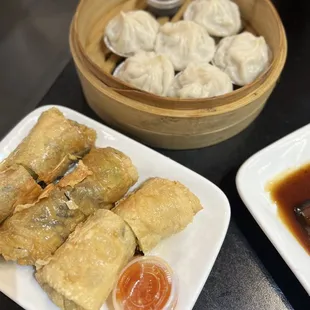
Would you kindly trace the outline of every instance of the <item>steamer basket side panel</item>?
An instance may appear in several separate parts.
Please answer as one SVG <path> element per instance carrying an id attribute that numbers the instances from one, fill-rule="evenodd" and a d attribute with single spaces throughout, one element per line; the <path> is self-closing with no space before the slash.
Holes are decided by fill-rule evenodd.
<path id="1" fill-rule="evenodd" d="M 87 85 L 85 85 L 85 80 L 80 76 L 84 93 L 88 103 L 95 112 L 108 124 L 151 146 L 170 149 L 192 149 L 199 148 L 215 144 L 225 140 L 237 134 L 247 127 L 259 114 L 262 110 L 267 99 L 267 97 L 264 104 L 260 104 L 257 109 L 238 122 L 227 127 L 223 127 L 218 130 L 196 133 L 194 134 L 188 130 L 185 123 L 183 121 L 183 131 L 176 132 L 161 132 L 157 130 L 160 128 L 160 117 L 158 116 L 157 128 L 153 131 L 143 125 L 148 122 L 127 122 L 120 118 L 118 113 L 115 113 L 115 107 L 117 104 L 112 100 L 108 100 L 99 93 L 94 94 L 92 89 Z M 174 123 L 170 120 L 169 125 L 173 128 Z M 126 110 L 121 107 L 126 116 Z M 127 110 L 130 115 L 133 111 Z M 144 113 L 141 117 L 145 117 Z M 155 120 L 153 124 L 157 124 Z M 154 129 L 154 125 L 150 128 Z M 104 101 L 104 107 L 102 104 Z"/>
<path id="2" fill-rule="evenodd" d="M 245 119 L 241 122 L 235 125 L 231 128 L 227 128 L 223 130 L 216 132 L 203 134 L 194 136 L 188 135 L 166 135 L 161 133 L 142 130 L 141 128 L 135 128 L 127 125 L 121 124 L 114 124 L 116 129 L 125 132 L 133 138 L 138 140 L 147 145 L 158 148 L 174 150 L 181 150 L 196 149 L 206 147 L 217 144 L 226 140 L 236 135 L 242 131 L 250 125 L 260 113 L 262 111 L 262 107 L 252 115 Z M 102 114 L 102 111 L 99 111 L 98 115 Z M 96 108 L 94 107 L 94 111 L 96 112 Z"/>
<path id="3" fill-rule="evenodd" d="M 98 89 L 93 85 L 80 73 L 79 74 L 86 99 L 91 106 L 96 108 L 97 113 L 106 120 L 109 118 L 109 123 L 125 124 L 144 130 L 165 134 L 176 135 L 181 135 L 185 134 L 194 135 L 198 135 L 204 133 L 209 133 L 218 131 L 238 123 L 256 111 L 263 108 L 273 89 L 269 89 L 266 93 L 256 99 L 254 94 L 251 102 L 236 109 L 215 114 L 217 108 L 211 109 L 208 114 L 204 109 L 201 114 L 199 111 L 189 111 L 188 115 L 172 110 L 164 110 L 166 115 L 153 112 L 151 109 L 147 112 L 126 104 L 108 96 L 109 90 L 105 91 Z M 127 99 L 119 95 L 115 96 L 123 101 Z"/>

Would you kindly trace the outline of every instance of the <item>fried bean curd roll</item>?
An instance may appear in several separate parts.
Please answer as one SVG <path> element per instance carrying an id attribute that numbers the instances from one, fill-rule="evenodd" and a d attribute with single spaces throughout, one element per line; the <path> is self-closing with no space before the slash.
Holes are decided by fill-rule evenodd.
<path id="1" fill-rule="evenodd" d="M 87 156 L 83 160 L 83 164 L 91 170 L 91 174 L 81 182 L 77 184 L 71 184 L 71 186 L 67 187 L 67 196 L 81 208 L 92 206 L 96 208 L 106 208 L 120 199 L 125 195 L 130 187 L 135 184 L 138 179 L 138 173 L 130 158 L 123 153 L 111 147 L 108 147 L 103 149 L 93 148 Z M 64 179 L 65 182 L 61 181 L 59 185 L 65 187 L 68 182 Z M 74 178 L 74 173 L 72 175 Z"/>
<path id="2" fill-rule="evenodd" d="M 21 143 L 0 165 L 0 170 L 4 170 L 9 167 L 15 164 L 22 165 L 32 174 L 34 178 L 47 183 L 53 182 L 56 178 L 63 175 L 67 170 L 71 162 L 88 152 L 95 142 L 96 134 L 94 130 L 71 120 L 65 118 L 63 114 L 56 108 L 51 108 L 41 114 L 36 124 Z"/>
<path id="3" fill-rule="evenodd" d="M 78 226 L 68 239 L 56 252 L 47 265 L 37 271 L 36 278 L 40 285 L 47 293 L 52 301 L 62 310 L 99 310 L 108 297 L 113 288 L 119 274 L 131 258 L 133 257 L 136 246 L 135 236 L 127 224 L 118 216 L 110 211 L 102 209 L 95 212 L 94 215 L 90 216 L 85 223 Z"/>
<path id="4" fill-rule="evenodd" d="M 24 265 L 34 265 L 38 266 L 46 264 L 51 256 L 64 242 L 77 225 L 82 222 L 99 208 L 111 208 L 113 203 L 120 199 L 137 180 L 138 176 L 135 168 L 128 157 L 122 153 L 111 148 L 103 148 L 101 149 L 93 149 L 78 165 L 74 171 L 63 178 L 56 186 L 51 184 L 45 190 L 36 203 L 29 205 L 19 205 L 14 215 L 6 220 L 0 228 L 0 253 L 7 260 L 12 260 Z"/>
<path id="5" fill-rule="evenodd" d="M 119 204 L 112 210 L 126 221 L 136 235 L 140 249 L 144 252 L 148 252 L 158 244 L 162 240 L 185 229 L 187 225 L 193 221 L 194 215 L 202 209 L 199 199 L 187 188 L 181 183 L 160 178 L 152 178 L 145 182 L 144 184 L 128 197 L 119 202 Z"/>
<path id="6" fill-rule="evenodd" d="M 0 223 L 13 213 L 15 207 L 20 204 L 24 204 L 33 203 L 38 197 L 41 194 L 42 190 L 41 188 L 23 166 L 15 165 L 3 171 L 0 171 Z"/>
<path id="7" fill-rule="evenodd" d="M 17 261 L 19 264 L 26 265 L 44 264 L 55 250 L 65 241 L 70 233 L 74 230 L 78 223 L 82 222 L 85 218 L 85 214 L 78 209 L 70 209 L 69 201 L 65 195 L 64 191 L 54 187 L 49 193 L 44 193 L 37 203 L 16 213 L 5 221 L 0 229 L 0 251 L 3 257 L 7 260 Z"/>

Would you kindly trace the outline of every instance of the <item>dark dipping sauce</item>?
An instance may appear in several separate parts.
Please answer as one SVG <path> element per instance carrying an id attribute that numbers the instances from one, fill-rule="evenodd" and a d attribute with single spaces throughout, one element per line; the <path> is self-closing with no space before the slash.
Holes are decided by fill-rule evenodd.
<path id="1" fill-rule="evenodd" d="M 310 199 L 310 164 L 308 164 L 288 174 L 282 178 L 274 181 L 269 185 L 268 190 L 270 191 L 272 200 L 277 204 L 278 210 L 278 215 L 299 242 L 308 253 L 310 256 L 310 238 L 304 226 L 299 222 L 293 208 Z"/>

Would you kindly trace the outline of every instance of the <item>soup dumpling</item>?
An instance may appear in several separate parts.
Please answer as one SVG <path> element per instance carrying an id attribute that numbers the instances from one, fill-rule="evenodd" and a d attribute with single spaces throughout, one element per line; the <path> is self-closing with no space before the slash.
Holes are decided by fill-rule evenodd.
<path id="1" fill-rule="evenodd" d="M 214 40 L 203 27 L 191 21 L 180 21 L 175 23 L 167 23 L 160 27 L 155 44 L 155 51 L 160 54 L 166 54 L 173 64 L 176 71 L 184 70 L 190 62 L 198 63 L 209 62 L 212 60 L 215 52 L 215 44 Z"/>
<path id="2" fill-rule="evenodd" d="M 176 76 L 169 91 L 169 97 L 177 97 L 182 99 L 203 98 L 212 97 L 226 94 L 233 91 L 233 86 L 231 81 L 228 75 L 216 67 L 211 65 L 207 63 L 203 64 L 198 64 L 190 63 L 186 69 L 182 72 Z"/>
<path id="3" fill-rule="evenodd" d="M 159 27 L 159 24 L 155 18 L 147 12 L 140 10 L 136 10 L 138 11 L 122 12 L 112 19 L 107 25 L 105 31 L 105 42 L 112 51 L 119 55 L 127 57 L 131 56 L 140 51 L 153 51 L 154 46 Z"/>
<path id="4" fill-rule="evenodd" d="M 224 38 L 221 40 L 218 46 L 213 60 L 213 64 L 229 75 L 234 84 L 241 86 L 251 83 L 263 72 L 268 69 L 271 59 L 271 52 L 263 36 L 257 37 L 248 32 L 244 32 L 244 33 L 237 35 Z"/>
<path id="5" fill-rule="evenodd" d="M 166 96 L 175 75 L 173 66 L 169 59 L 164 55 L 158 55 L 153 52 L 140 52 L 135 55 L 129 58 L 121 65 L 120 69 L 115 72 L 114 75 L 125 82 L 139 89 L 161 96 Z"/>
<path id="6" fill-rule="evenodd" d="M 193 21 L 204 27 L 210 35 L 218 37 L 223 37 L 237 34 L 240 30 L 242 25 L 241 20 L 239 8 L 235 3 L 229 0 L 198 0 L 191 2 L 184 14 L 184 19 Z"/>

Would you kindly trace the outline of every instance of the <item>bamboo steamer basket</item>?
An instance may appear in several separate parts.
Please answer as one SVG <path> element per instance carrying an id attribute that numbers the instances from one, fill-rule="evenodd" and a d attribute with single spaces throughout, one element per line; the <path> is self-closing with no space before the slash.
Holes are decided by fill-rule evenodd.
<path id="1" fill-rule="evenodd" d="M 76 40 L 87 66 L 94 74 L 99 79 L 105 84 L 111 87 L 120 93 L 126 96 L 149 105 L 170 108 L 187 109 L 213 107 L 234 102 L 253 92 L 267 80 L 269 80 L 272 73 L 280 67 L 284 65 L 282 54 L 286 52 L 286 38 L 282 23 L 277 13 L 270 0 L 234 0 L 239 6 L 241 11 L 243 23 L 245 30 L 264 36 L 273 53 L 273 60 L 268 70 L 261 75 L 252 83 L 225 95 L 212 98 L 208 98 L 191 100 L 184 100 L 173 98 L 164 98 L 135 89 L 131 86 L 116 78 L 111 74 L 115 68 L 122 60 L 122 58 L 109 52 L 102 39 L 105 27 L 109 21 L 121 11 L 129 11 L 135 9 L 142 9 L 146 7 L 146 0 L 108 0 L 103 5 L 102 0 L 82 0 L 77 9 L 75 21 L 73 26 L 76 34 Z M 171 21 L 177 21 L 181 19 L 185 10 L 192 0 L 186 0 L 176 15 L 171 18 Z M 161 17 L 158 22 L 163 23 L 169 21 L 169 17 Z"/>
<path id="2" fill-rule="evenodd" d="M 259 115 L 274 88 L 282 70 L 286 59 L 287 49 L 286 37 L 283 26 L 274 8 L 268 0 L 246 1 L 241 0 L 237 1 L 241 8 L 244 20 L 258 33 L 264 35 L 274 55 L 273 61 L 268 71 L 250 85 L 242 88 L 227 95 L 209 99 L 197 100 L 168 100 L 126 87 L 120 89 L 118 85 L 108 85 L 100 74 L 111 78 L 110 72 L 118 61 L 117 56 L 106 54 L 102 46 L 98 44 L 99 34 L 91 32 L 95 25 L 102 21 L 102 7 L 108 7 L 110 12 L 119 4 L 124 4 L 123 0 L 109 0 L 104 6 L 102 1 L 90 0 L 82 0 L 71 25 L 70 38 L 70 47 L 77 70 L 87 102 L 100 117 L 110 125 L 154 147 L 173 149 L 190 149 L 203 147 L 218 143 L 231 137 L 243 130 Z M 88 23 L 81 27 L 77 21 L 82 16 L 89 16 Z M 83 47 L 82 37 L 86 40 L 87 52 Z M 135 0 L 125 2 L 131 5 Z M 252 17 L 246 21 L 245 16 Z M 259 18 L 260 14 L 264 14 L 262 18 Z M 245 10 L 248 15 L 244 14 Z"/>

